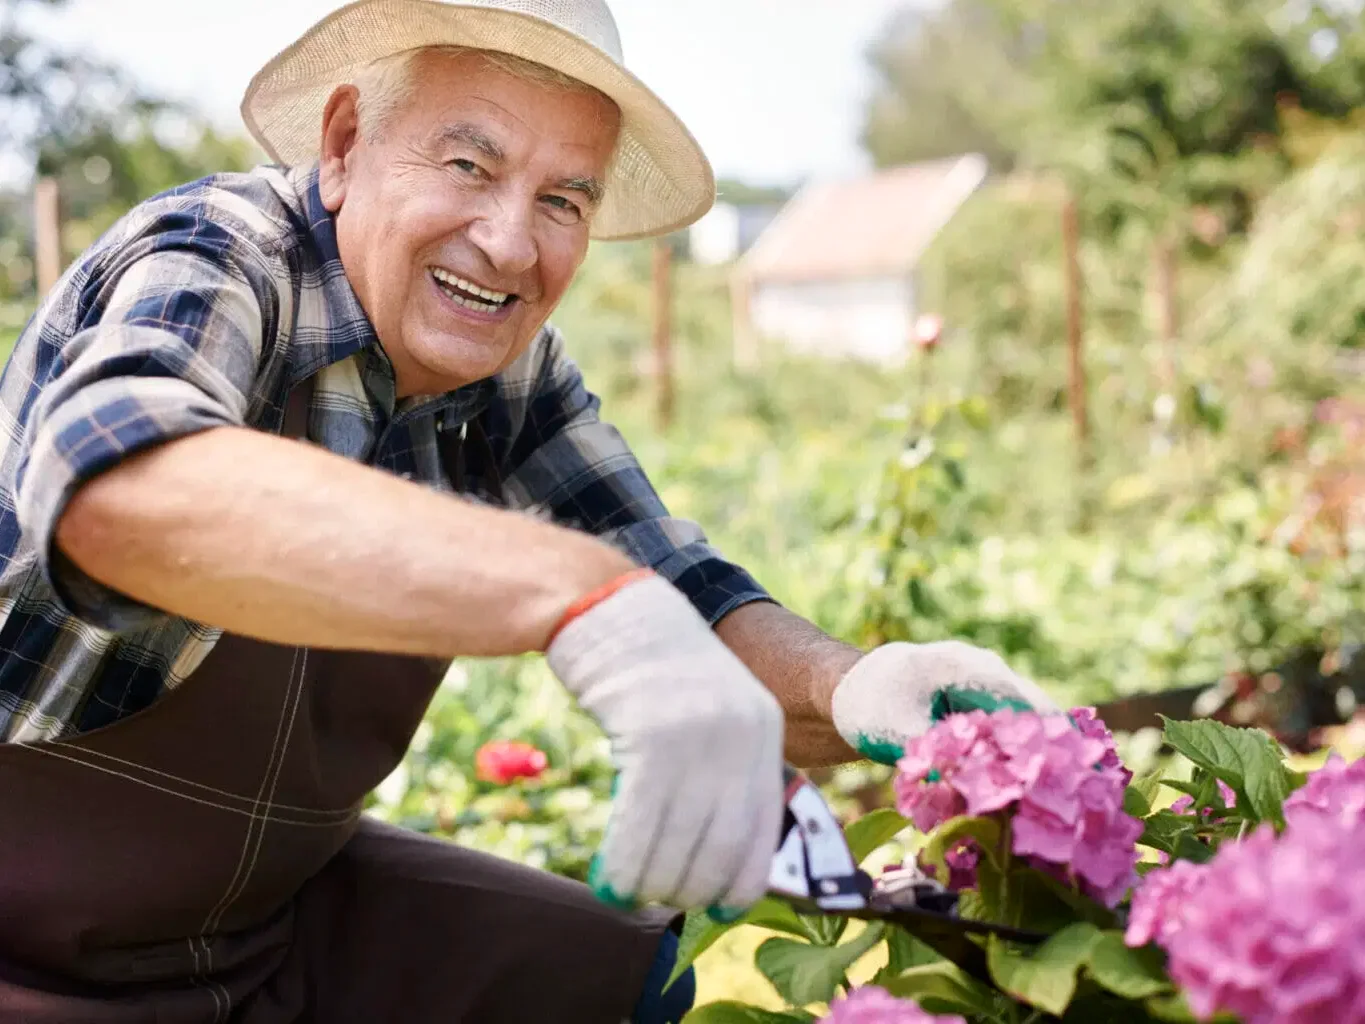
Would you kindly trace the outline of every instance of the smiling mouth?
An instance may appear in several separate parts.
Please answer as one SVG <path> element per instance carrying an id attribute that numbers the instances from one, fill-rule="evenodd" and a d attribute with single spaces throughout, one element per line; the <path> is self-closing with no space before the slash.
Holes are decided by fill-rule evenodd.
<path id="1" fill-rule="evenodd" d="M 519 298 L 516 294 L 493 291 L 438 267 L 430 267 L 429 271 L 437 285 L 445 295 L 458 305 L 481 313 L 495 313 L 506 309 Z"/>

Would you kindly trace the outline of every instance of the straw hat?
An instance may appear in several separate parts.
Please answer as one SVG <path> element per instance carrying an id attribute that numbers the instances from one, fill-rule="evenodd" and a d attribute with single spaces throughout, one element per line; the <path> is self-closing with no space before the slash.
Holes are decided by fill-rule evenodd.
<path id="1" fill-rule="evenodd" d="M 711 207 L 715 197 L 714 175 L 703 151 L 675 114 L 624 66 L 617 27 L 603 0 L 359 0 L 330 13 L 263 67 L 249 85 L 240 109 L 247 128 L 273 161 L 291 166 L 317 159 L 324 105 L 335 88 L 351 81 L 369 62 L 404 51 L 432 45 L 453 45 L 500 51 L 542 64 L 598 89 L 617 103 L 623 115 L 619 142 L 606 178 L 606 198 L 592 225 L 595 238 L 623 239 L 664 234 L 694 222 Z"/>

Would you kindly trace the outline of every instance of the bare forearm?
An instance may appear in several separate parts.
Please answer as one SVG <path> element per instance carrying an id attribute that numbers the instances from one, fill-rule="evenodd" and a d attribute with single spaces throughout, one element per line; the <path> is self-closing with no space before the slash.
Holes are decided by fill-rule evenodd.
<path id="1" fill-rule="evenodd" d="M 57 546 L 79 569 L 123 594 L 176 615 L 270 642 L 447 657 L 515 654 L 542 649 L 559 616 L 579 595 L 633 567 L 629 559 L 593 538 L 513 513 L 473 505 L 310 446 L 247 429 L 220 428 L 168 443 L 97 477 L 78 490 L 57 527 Z"/>
<path id="2" fill-rule="evenodd" d="M 777 697 L 786 714 L 786 757 L 795 767 L 806 769 L 835 765 L 857 760 L 859 756 L 843 741 L 832 724 L 831 702 L 835 686 L 862 653 L 856 649 L 832 638 L 806 620 L 772 603 L 756 602 L 742 606 L 719 622 L 716 630 L 721 639 Z"/>

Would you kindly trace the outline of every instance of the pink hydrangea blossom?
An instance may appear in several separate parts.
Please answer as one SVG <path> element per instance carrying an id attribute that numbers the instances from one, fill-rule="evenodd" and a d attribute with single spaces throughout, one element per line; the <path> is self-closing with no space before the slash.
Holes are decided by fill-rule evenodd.
<path id="1" fill-rule="evenodd" d="M 1071 709 L 1068 715 L 1084 735 L 1097 739 L 1104 743 L 1106 752 L 1099 762 L 1100 767 L 1117 771 L 1122 775 L 1125 787 L 1132 779 L 1132 772 L 1122 764 L 1113 735 L 1106 725 L 1098 716 L 1095 707 L 1084 706 Z"/>
<path id="2" fill-rule="evenodd" d="M 826 1024 L 965 1024 L 964 1018 L 956 1015 L 932 1015 L 923 1010 L 912 1001 L 896 998 L 880 987 L 868 985 L 855 989 L 845 997 L 831 1002 L 829 1014 L 821 1019 Z"/>
<path id="3" fill-rule="evenodd" d="M 1133 896 L 1125 937 L 1126 943 L 1132 947 L 1139 947 L 1153 941 L 1163 944 L 1180 928 L 1182 911 L 1190 905 L 1206 877 L 1206 866 L 1182 859 L 1170 867 L 1149 872 L 1142 881 Z"/>
<path id="4" fill-rule="evenodd" d="M 1137 842 L 1144 825 L 1121 810 L 1128 775 L 1115 760 L 1105 764 L 1113 744 L 1106 728 L 1095 719 L 1082 726 L 1062 716 L 1005 710 L 992 713 L 977 711 L 953 715 L 908 744 L 895 785 L 899 809 L 926 833 L 955 815 L 1010 815 L 1013 852 L 1041 869 L 1078 882 L 1093 897 L 1114 907 L 1136 881 Z"/>
<path id="5" fill-rule="evenodd" d="M 1203 1021 L 1224 1010 L 1248 1024 L 1356 1024 L 1365 1020 L 1365 857 L 1365 819 L 1333 820 L 1324 814 L 1300 815 L 1278 839 L 1268 823 L 1240 841 L 1225 843 L 1209 863 L 1195 870 L 1178 865 L 1147 880 L 1158 887 L 1139 890 L 1129 928 L 1130 943 L 1150 936 L 1167 950 L 1170 976 L 1184 991 L 1192 1012 Z M 1197 898 L 1190 898 L 1190 888 L 1197 887 Z"/>
<path id="6" fill-rule="evenodd" d="M 1365 817 L 1365 758 L 1349 763 L 1334 752 L 1323 767 L 1310 774 L 1307 783 L 1289 796 L 1283 804 L 1287 823 L 1292 828 L 1299 822 L 1315 817 L 1342 824 L 1353 823 Z"/>

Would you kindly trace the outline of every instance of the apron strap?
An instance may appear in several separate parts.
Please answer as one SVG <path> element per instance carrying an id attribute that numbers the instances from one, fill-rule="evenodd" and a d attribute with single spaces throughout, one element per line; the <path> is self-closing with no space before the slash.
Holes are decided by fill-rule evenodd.
<path id="1" fill-rule="evenodd" d="M 287 397 L 281 433 L 282 437 L 292 439 L 307 440 L 312 396 L 315 388 L 315 376 L 310 376 L 292 388 Z"/>

